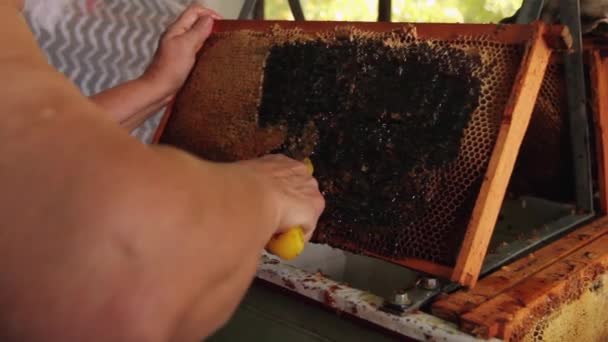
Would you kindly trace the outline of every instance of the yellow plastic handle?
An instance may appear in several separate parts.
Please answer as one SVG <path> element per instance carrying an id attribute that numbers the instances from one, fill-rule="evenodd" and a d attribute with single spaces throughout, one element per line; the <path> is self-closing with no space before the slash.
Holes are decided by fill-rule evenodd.
<path id="1" fill-rule="evenodd" d="M 266 250 L 270 253 L 279 257 L 285 260 L 292 260 L 298 256 L 303 251 L 305 242 L 304 241 L 304 232 L 302 228 L 298 226 L 294 226 L 284 233 L 274 236 L 266 246 Z M 314 168 L 311 161 L 307 158 L 303 162 L 308 166 L 308 170 L 311 175 L 314 173 Z"/>

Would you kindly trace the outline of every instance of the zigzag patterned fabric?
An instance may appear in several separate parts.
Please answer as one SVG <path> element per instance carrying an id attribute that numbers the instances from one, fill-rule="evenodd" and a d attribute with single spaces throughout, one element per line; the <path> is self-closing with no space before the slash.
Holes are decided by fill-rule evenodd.
<path id="1" fill-rule="evenodd" d="M 159 38 L 166 28 L 192 0 L 71 0 L 67 1 L 41 0 L 47 2 L 55 1 L 54 6 L 62 6 L 62 13 L 53 27 L 49 30 L 48 25 L 36 20 L 37 16 L 27 11 L 25 15 L 39 43 L 53 66 L 63 73 L 79 87 L 83 93 L 88 96 L 140 76 L 151 61 L 156 50 Z M 155 115 L 133 133 L 145 143 L 150 142 L 159 123 L 162 112 Z"/>

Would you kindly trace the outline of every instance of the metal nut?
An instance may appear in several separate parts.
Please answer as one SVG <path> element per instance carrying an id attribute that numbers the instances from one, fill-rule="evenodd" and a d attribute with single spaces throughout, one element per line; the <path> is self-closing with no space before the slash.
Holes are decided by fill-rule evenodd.
<path id="1" fill-rule="evenodd" d="M 422 287 L 427 290 L 434 290 L 438 288 L 439 287 L 439 283 L 437 279 L 433 278 L 424 278 L 421 283 Z"/>
<path id="2" fill-rule="evenodd" d="M 408 293 L 403 292 L 405 293 L 398 293 L 394 295 L 393 299 L 392 304 L 402 306 L 408 306 L 412 304 L 412 302 L 408 294 Z"/>

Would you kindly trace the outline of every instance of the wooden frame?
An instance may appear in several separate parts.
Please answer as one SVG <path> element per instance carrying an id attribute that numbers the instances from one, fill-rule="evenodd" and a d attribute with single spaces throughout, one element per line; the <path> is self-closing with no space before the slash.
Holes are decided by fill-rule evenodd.
<path id="1" fill-rule="evenodd" d="M 527 278 L 515 288 L 509 290 L 482 304 L 473 311 L 462 316 L 461 326 L 465 332 L 480 336 L 487 337 L 497 336 L 505 340 L 511 340 L 513 336 L 521 336 L 524 332 L 528 332 L 530 326 L 534 326 L 535 320 L 543 317 L 536 312 L 550 313 L 555 309 L 547 307 L 547 302 L 552 301 L 563 305 L 572 298 L 576 298 L 577 292 L 591 286 L 596 277 L 603 273 L 597 269 L 606 269 L 608 265 L 608 236 L 604 235 L 577 251 L 537 273 L 534 277 Z"/>
<path id="2" fill-rule="evenodd" d="M 603 217 L 569 234 L 563 238 L 509 265 L 481 280 L 476 288 L 468 291 L 459 291 L 433 303 L 431 308 L 433 315 L 460 324 L 462 330 L 484 338 L 500 338 L 509 341 L 513 336 L 526 332 L 542 315 L 545 303 L 560 301 L 564 303 L 567 298 L 575 295 L 580 286 L 587 286 L 585 282 L 594 281 L 593 277 L 601 274 L 598 267 L 608 269 L 608 217 Z"/>
<path id="3" fill-rule="evenodd" d="M 552 51 L 543 38 L 548 26 L 538 25 L 522 62 L 522 66 L 517 77 L 508 103 L 504 114 L 496 144 L 464 239 L 451 279 L 456 282 L 471 287 L 475 285 L 485 257 L 505 194 L 516 160 L 519 150 L 528 126 Z"/>
<path id="4" fill-rule="evenodd" d="M 484 302 L 513 287 L 526 278 L 538 272 L 599 237 L 608 233 L 608 218 L 602 218 L 583 227 L 569 234 L 555 242 L 543 248 L 504 267 L 481 280 L 474 289 L 466 291 L 459 291 L 437 301 L 432 306 L 432 311 L 434 315 L 452 322 L 458 322 L 461 316 L 473 310 Z"/>
<path id="5" fill-rule="evenodd" d="M 526 51 L 505 109 L 492 156 L 461 247 L 456 264 L 453 268 L 423 260 L 411 258 L 393 260 L 372 255 L 379 258 L 444 278 L 449 278 L 466 286 L 474 286 L 480 273 L 481 267 L 498 215 L 523 137 L 527 129 L 534 106 L 553 48 L 563 48 L 566 36 L 563 27 L 537 23 L 530 25 L 523 25 L 435 24 L 414 24 L 418 38 L 454 40 L 464 36 L 483 37 L 509 44 L 526 44 Z M 411 24 L 377 23 L 287 22 L 221 21 L 214 28 L 215 32 L 243 30 L 266 30 L 276 25 L 284 29 L 298 28 L 305 32 L 315 32 L 334 29 L 338 26 L 353 26 L 362 30 L 381 32 L 410 27 Z M 163 118 L 154 139 L 154 143 L 159 141 L 172 111 L 170 106 Z"/>
<path id="6" fill-rule="evenodd" d="M 603 214 L 608 213 L 608 111 L 608 57 L 602 56 L 601 52 L 597 50 L 593 50 L 590 54 L 590 71 L 592 91 L 592 102 L 596 135 L 596 142 L 598 173 L 599 195 L 600 207 Z"/>

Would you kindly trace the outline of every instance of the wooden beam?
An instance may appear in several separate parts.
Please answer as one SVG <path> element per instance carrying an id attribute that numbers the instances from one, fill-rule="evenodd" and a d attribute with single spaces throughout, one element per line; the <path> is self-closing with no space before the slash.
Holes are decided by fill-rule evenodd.
<path id="1" fill-rule="evenodd" d="M 506 340 L 519 339 L 525 334 L 542 318 L 568 302 L 577 298 L 585 291 L 592 286 L 597 277 L 608 271 L 608 235 L 603 235 L 586 246 L 559 260 L 549 267 L 527 278 L 516 286 L 477 307 L 472 311 L 462 316 L 461 328 L 467 332 L 483 338 L 491 338 L 495 337 Z"/>
<path id="2" fill-rule="evenodd" d="M 608 235 L 608 217 L 603 217 L 569 234 L 537 251 L 510 264 L 480 280 L 474 289 L 458 291 L 433 303 L 431 309 L 433 314 L 443 319 L 458 323 L 462 315 L 473 310 L 485 302 L 512 288 L 530 276 L 544 269 L 603 235 Z"/>
<path id="3" fill-rule="evenodd" d="M 472 288 L 476 284 L 499 213 L 520 147 L 528 126 L 552 51 L 546 43 L 544 37 L 548 27 L 544 24 L 537 22 L 535 31 L 526 52 L 503 116 L 495 147 L 465 236 L 451 280 Z"/>
<path id="4" fill-rule="evenodd" d="M 602 57 L 599 51 L 594 50 L 591 55 L 590 69 L 592 98 L 592 106 L 596 135 L 596 151 L 598 170 L 599 195 L 600 207 L 603 214 L 608 213 L 608 112 L 608 59 Z"/>
<path id="5" fill-rule="evenodd" d="M 320 31 L 334 30 L 338 27 L 353 27 L 360 30 L 375 32 L 384 32 L 403 29 L 410 30 L 415 26 L 417 39 L 457 40 L 465 36 L 485 37 L 501 44 L 525 44 L 529 42 L 536 29 L 536 25 L 511 25 L 479 24 L 427 23 L 419 23 L 411 24 L 407 23 L 369 22 L 360 22 L 340 23 L 325 21 L 308 21 L 304 23 L 293 21 L 274 21 L 226 20 L 222 20 L 215 23 L 213 32 L 226 32 L 242 30 L 264 31 L 276 27 L 283 29 L 298 29 L 305 33 L 316 33 Z M 559 26 L 551 29 L 546 30 L 545 40 L 561 47 L 564 43 L 556 43 L 562 38 L 550 37 L 564 30 Z"/>

